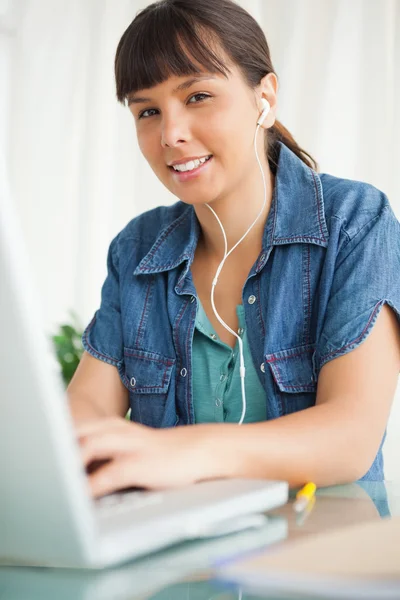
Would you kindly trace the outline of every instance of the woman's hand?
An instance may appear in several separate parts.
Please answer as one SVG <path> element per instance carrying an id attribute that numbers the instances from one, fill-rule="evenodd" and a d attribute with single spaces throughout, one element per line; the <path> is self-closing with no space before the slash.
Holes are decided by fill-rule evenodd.
<path id="1" fill-rule="evenodd" d="M 142 487 L 152 489 L 161 489 L 185 486 L 200 480 L 217 477 L 215 459 L 208 451 L 206 426 L 190 426 L 167 429 L 155 429 L 134 423 L 118 417 L 100 419 L 82 424 L 77 429 L 84 464 L 86 468 L 95 461 L 108 461 L 88 475 L 92 496 L 97 497 L 127 487 Z"/>

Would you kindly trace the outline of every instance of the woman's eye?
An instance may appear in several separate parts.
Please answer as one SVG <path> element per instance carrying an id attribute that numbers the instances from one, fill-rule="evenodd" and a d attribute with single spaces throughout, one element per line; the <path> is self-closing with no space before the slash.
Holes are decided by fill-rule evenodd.
<path id="1" fill-rule="evenodd" d="M 146 116 L 146 113 L 148 113 L 152 111 L 156 111 L 158 109 L 146 109 L 139 114 L 138 119 L 146 119 L 154 115 L 150 115 Z M 203 97 L 199 102 L 203 101 L 204 99 L 212 97 L 207 94 L 203 93 L 198 93 L 196 94 L 195 94 L 189 99 L 189 103 L 190 103 L 194 103 L 190 101 L 194 98 L 201 97 Z M 199 103 L 197 102 L 193 102 L 196 103 Z"/>
<path id="2" fill-rule="evenodd" d="M 198 96 L 203 96 L 205 98 L 211 97 L 207 94 L 202 93 L 198 93 L 194 95 L 189 99 L 189 101 L 193 98 L 200 97 Z"/>
<path id="3" fill-rule="evenodd" d="M 150 112 L 155 110 L 157 109 L 147 109 L 143 111 L 139 114 L 138 119 L 147 118 L 149 118 L 145 116 L 145 113 Z"/>

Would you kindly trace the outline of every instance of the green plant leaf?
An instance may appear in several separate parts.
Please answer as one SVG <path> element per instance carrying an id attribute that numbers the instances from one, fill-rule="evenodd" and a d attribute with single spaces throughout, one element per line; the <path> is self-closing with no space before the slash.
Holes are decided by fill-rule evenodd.
<path id="1" fill-rule="evenodd" d="M 65 386 L 68 386 L 76 370 L 84 350 L 81 339 L 83 334 L 82 328 L 79 324 L 79 321 L 74 311 L 69 311 L 74 323 L 65 323 L 59 326 L 59 330 L 50 336 L 55 350 L 56 356 L 61 368 L 61 371 Z"/>

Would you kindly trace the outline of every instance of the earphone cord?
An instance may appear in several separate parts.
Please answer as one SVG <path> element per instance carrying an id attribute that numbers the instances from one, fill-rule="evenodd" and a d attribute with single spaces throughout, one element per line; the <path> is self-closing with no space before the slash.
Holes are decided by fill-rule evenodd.
<path id="1" fill-rule="evenodd" d="M 266 204 L 267 195 L 265 178 L 261 163 L 258 156 L 256 143 L 258 131 L 260 127 L 258 123 L 256 130 L 254 140 L 254 147 L 258 164 L 260 168 L 263 180 L 264 190 L 264 203 L 258 215 L 255 220 L 242 237 L 231 249 L 228 253 L 227 250 L 227 240 L 225 231 L 219 218 L 211 206 L 207 204 L 206 205 L 213 213 L 217 220 L 223 233 L 225 249 L 224 252 L 224 257 L 217 269 L 215 276 L 212 283 L 211 294 L 211 302 L 213 310 L 219 322 L 232 334 L 238 339 L 240 358 L 240 371 L 242 400 L 242 413 L 241 418 L 238 424 L 241 425 L 244 419 L 246 411 L 246 401 L 244 380 L 245 376 L 245 368 L 243 354 L 243 342 L 239 335 L 230 328 L 223 320 L 217 312 L 214 301 L 214 293 L 220 273 L 227 258 L 242 241 L 247 235 L 253 227 L 261 215 Z"/>

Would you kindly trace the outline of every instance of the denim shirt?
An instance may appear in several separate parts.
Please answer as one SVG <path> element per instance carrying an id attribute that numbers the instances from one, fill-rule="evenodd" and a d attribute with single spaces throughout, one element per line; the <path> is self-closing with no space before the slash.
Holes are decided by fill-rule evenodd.
<path id="1" fill-rule="evenodd" d="M 387 302 L 395 311 L 400 322 L 400 225 L 385 194 L 370 184 L 317 173 L 300 160 L 288 147 L 279 142 L 279 155 L 272 201 L 263 235 L 261 252 L 251 269 L 242 290 L 242 297 L 250 351 L 266 396 L 268 421 L 315 405 L 319 372 L 325 363 L 358 347 L 370 333 L 383 304 Z M 192 384 L 192 344 L 195 324 L 197 295 L 190 270 L 201 228 L 193 207 L 179 201 L 170 206 L 161 206 L 135 217 L 111 242 L 107 258 L 108 274 L 102 288 L 101 304 L 83 335 L 83 344 L 86 351 L 96 358 L 116 367 L 129 393 L 132 420 L 153 427 L 170 427 L 195 423 Z M 374 461 L 362 480 L 380 480 L 384 478 L 382 450 L 385 434 Z"/>

